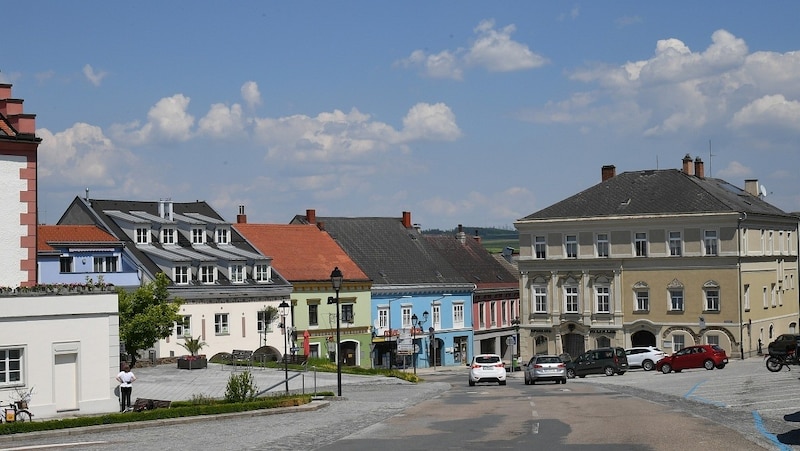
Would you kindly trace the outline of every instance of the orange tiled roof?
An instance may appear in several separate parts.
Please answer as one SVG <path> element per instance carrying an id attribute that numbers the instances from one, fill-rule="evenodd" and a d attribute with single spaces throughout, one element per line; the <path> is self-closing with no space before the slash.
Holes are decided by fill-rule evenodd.
<path id="1" fill-rule="evenodd" d="M 49 242 L 64 243 L 117 243 L 121 241 L 94 225 L 39 225 L 37 228 L 37 239 L 39 252 L 44 251 L 51 251 L 56 250 L 48 244 Z"/>
<path id="2" fill-rule="evenodd" d="M 328 280 L 333 269 L 338 266 L 346 280 L 369 280 L 368 276 L 362 271 L 327 233 L 318 229 L 316 225 L 245 224 L 233 224 L 234 228 L 262 253 L 273 258 L 273 265 L 288 281 L 311 281 Z"/>

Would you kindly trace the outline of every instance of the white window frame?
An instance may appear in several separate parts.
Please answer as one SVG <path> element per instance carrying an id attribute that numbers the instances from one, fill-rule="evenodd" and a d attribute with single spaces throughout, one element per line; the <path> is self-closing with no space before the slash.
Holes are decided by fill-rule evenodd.
<path id="1" fill-rule="evenodd" d="M 668 293 L 669 311 L 685 311 L 685 293 L 683 288 L 669 288 Z"/>
<path id="2" fill-rule="evenodd" d="M 546 236 L 534 236 L 534 259 L 547 259 L 547 251 Z"/>
<path id="3" fill-rule="evenodd" d="M 579 287 L 576 285 L 565 285 L 564 288 L 564 312 L 572 314 L 579 313 L 580 311 L 580 306 Z"/>
<path id="4" fill-rule="evenodd" d="M 176 230 L 171 227 L 166 227 L 161 229 L 161 244 L 176 244 Z"/>
<path id="5" fill-rule="evenodd" d="M 254 280 L 258 283 L 266 283 L 271 282 L 271 266 L 267 264 L 254 264 Z"/>
<path id="6" fill-rule="evenodd" d="M 683 252 L 683 248 L 682 231 L 668 231 L 668 243 L 669 255 L 674 257 L 678 257 L 682 256 Z"/>
<path id="7" fill-rule="evenodd" d="M 479 326 L 478 324 L 479 329 L 485 329 L 486 327 L 486 314 L 487 302 L 479 302 L 478 305 L 478 318 Z"/>
<path id="8" fill-rule="evenodd" d="M 383 329 L 388 329 L 389 307 L 378 307 L 378 328 Z"/>
<path id="9" fill-rule="evenodd" d="M 0 372 L 0 387 L 6 387 L 21 386 L 25 384 L 26 377 L 25 370 L 26 365 L 25 358 L 25 347 L 6 347 L 0 348 L 0 368 L 4 368 Z"/>
<path id="10" fill-rule="evenodd" d="M 191 238 L 192 244 L 205 244 L 206 238 L 206 232 L 204 228 L 198 227 L 193 227 L 191 230 Z"/>
<path id="11" fill-rule="evenodd" d="M 215 313 L 215 321 L 214 325 L 215 331 L 215 335 L 229 335 L 229 317 L 228 313 Z"/>
<path id="12" fill-rule="evenodd" d="M 672 337 L 673 345 L 673 349 L 672 347 L 673 353 L 677 352 L 686 347 L 685 342 L 685 336 L 682 334 L 673 334 Z"/>
<path id="13" fill-rule="evenodd" d="M 651 309 L 649 308 L 650 302 L 649 289 L 638 289 L 635 291 L 636 301 L 636 307 L 635 311 L 640 312 L 647 312 Z"/>
<path id="14" fill-rule="evenodd" d="M 637 257 L 648 257 L 648 243 L 647 232 L 634 232 L 634 255 Z"/>
<path id="15" fill-rule="evenodd" d="M 497 310 L 496 301 L 490 301 L 489 306 L 490 313 L 489 315 L 490 319 L 490 323 L 489 323 L 491 327 L 496 327 L 497 325 Z"/>
<path id="16" fill-rule="evenodd" d="M 230 244 L 230 230 L 226 227 L 218 227 L 215 231 L 215 240 L 216 244 Z"/>
<path id="17" fill-rule="evenodd" d="M 93 268 L 94 272 L 99 273 L 106 273 L 119 272 L 119 256 L 93 256 Z"/>
<path id="18" fill-rule="evenodd" d="M 709 256 L 715 256 L 719 255 L 719 249 L 718 234 L 716 230 L 704 230 L 704 255 Z"/>
<path id="19" fill-rule="evenodd" d="M 183 265 L 178 265 L 173 268 L 173 280 L 176 285 L 188 285 L 191 280 L 191 271 L 189 266 Z"/>
<path id="20" fill-rule="evenodd" d="M 595 309 L 596 313 L 605 314 L 611 313 L 611 305 L 610 286 L 606 285 L 599 285 L 595 287 Z"/>
<path id="21" fill-rule="evenodd" d="M 578 238 L 577 234 L 565 234 L 564 237 L 564 254 L 566 258 L 578 258 Z"/>
<path id="22" fill-rule="evenodd" d="M 198 273 L 198 279 L 200 283 L 205 285 L 212 284 L 216 283 L 216 266 L 212 265 L 200 265 Z"/>
<path id="23" fill-rule="evenodd" d="M 464 306 L 463 302 L 453 302 L 453 327 L 457 329 L 464 327 Z"/>
<path id="24" fill-rule="evenodd" d="M 191 315 L 184 315 L 181 322 L 176 322 L 175 325 L 176 337 L 180 338 L 187 337 L 192 337 L 191 324 Z"/>
<path id="25" fill-rule="evenodd" d="M 533 307 L 532 311 L 539 314 L 548 312 L 548 290 L 547 285 L 533 285 L 532 290 Z"/>
<path id="26" fill-rule="evenodd" d="M 610 249 L 609 234 L 605 233 L 598 233 L 596 236 L 596 256 L 599 258 L 606 258 L 610 257 Z"/>
<path id="27" fill-rule="evenodd" d="M 706 336 L 706 344 L 719 346 L 720 344 L 720 336 L 715 334 L 709 334 L 707 335 Z"/>
<path id="28" fill-rule="evenodd" d="M 241 284 L 245 282 L 245 266 L 242 264 L 231 264 L 229 267 L 229 279 L 231 283 Z"/>
<path id="29" fill-rule="evenodd" d="M 432 319 L 432 327 L 437 331 L 441 329 L 441 305 L 437 304 L 433 304 L 431 309 Z"/>
<path id="30" fill-rule="evenodd" d="M 136 227 L 134 232 L 135 236 L 135 240 L 136 244 L 150 244 L 150 229 L 146 227 Z"/>
<path id="31" fill-rule="evenodd" d="M 708 288 L 704 289 L 704 301 L 705 311 L 711 311 L 716 312 L 720 311 L 720 289 L 717 287 L 713 288 Z"/>
<path id="32" fill-rule="evenodd" d="M 408 329 L 412 327 L 412 323 L 411 319 L 412 315 L 412 306 L 408 305 L 402 305 L 401 308 L 401 327 L 404 329 Z"/>

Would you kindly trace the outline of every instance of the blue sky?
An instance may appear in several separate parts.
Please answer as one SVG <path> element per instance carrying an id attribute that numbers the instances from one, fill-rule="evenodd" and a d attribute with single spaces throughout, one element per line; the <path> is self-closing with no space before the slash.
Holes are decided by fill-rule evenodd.
<path id="1" fill-rule="evenodd" d="M 70 201 L 88 188 L 92 198 L 142 200 L 207 201 L 228 220 L 235 220 L 239 205 L 244 205 L 250 222 L 287 223 L 293 216 L 315 208 L 319 216 L 399 216 L 406 210 L 423 229 L 480 226 L 512 227 L 514 221 L 599 182 L 602 165 L 615 164 L 617 172 L 680 167 L 684 154 L 704 159 L 706 172 L 743 188 L 745 179 L 756 179 L 768 189 L 768 201 L 786 211 L 800 211 L 800 26 L 800 1 L 550 2 L 357 1 L 291 2 L 182 2 L 28 1 L 3 5 L 4 52 L 0 58 L 0 82 L 13 83 L 13 96 L 24 99 L 25 112 L 36 114 L 40 144 L 39 171 L 40 222 L 55 223 Z"/>

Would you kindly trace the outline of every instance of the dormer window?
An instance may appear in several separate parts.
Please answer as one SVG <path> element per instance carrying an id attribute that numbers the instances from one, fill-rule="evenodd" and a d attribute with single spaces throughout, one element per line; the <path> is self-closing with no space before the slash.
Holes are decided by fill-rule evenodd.
<path id="1" fill-rule="evenodd" d="M 216 243 L 219 244 L 229 244 L 229 230 L 226 228 L 217 228 L 216 231 Z"/>
<path id="2" fill-rule="evenodd" d="M 161 244 L 177 244 L 175 239 L 176 235 L 175 233 L 175 229 L 171 228 L 164 228 L 161 232 Z"/>
<path id="3" fill-rule="evenodd" d="M 135 234 L 136 244 L 148 244 L 150 241 L 149 236 L 150 238 L 150 232 L 149 228 L 141 227 L 137 227 L 135 230 Z"/>
<path id="4" fill-rule="evenodd" d="M 240 264 L 232 264 L 229 269 L 229 278 L 232 283 L 244 283 L 245 280 L 244 275 L 244 266 Z"/>
<path id="5" fill-rule="evenodd" d="M 174 266 L 174 274 L 173 279 L 176 285 L 185 285 L 189 284 L 190 279 L 189 268 L 188 266 Z"/>
<path id="6" fill-rule="evenodd" d="M 192 228 L 191 233 L 192 244 L 204 244 L 205 242 L 205 230 L 202 228 Z"/>
<path id="7" fill-rule="evenodd" d="M 202 265 L 199 269 L 200 276 L 199 277 L 201 284 L 214 284 L 215 282 L 216 268 L 212 265 Z"/>
<path id="8" fill-rule="evenodd" d="M 271 281 L 271 269 L 269 265 L 265 264 L 255 264 L 254 267 L 254 281 L 263 283 Z"/>

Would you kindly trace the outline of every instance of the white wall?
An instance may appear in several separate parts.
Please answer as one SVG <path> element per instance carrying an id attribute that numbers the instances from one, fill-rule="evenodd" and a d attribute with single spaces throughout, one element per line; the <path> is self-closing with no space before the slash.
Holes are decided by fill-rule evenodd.
<path id="1" fill-rule="evenodd" d="M 114 379 L 119 370 L 119 334 L 118 298 L 116 293 L 66 296 L 9 295 L 0 297 L 0 348 L 23 348 L 23 378 L 21 390 L 26 390 L 33 386 L 35 391 L 29 406 L 36 419 L 58 416 L 63 409 L 82 414 L 118 412 L 118 399 L 113 391 L 117 384 Z M 0 385 L 0 401 L 5 402 L 17 395 L 13 387 Z"/>
<path id="2" fill-rule="evenodd" d="M 20 269 L 20 261 L 28 258 L 28 250 L 20 245 L 21 238 L 29 236 L 27 227 L 20 225 L 20 214 L 27 213 L 27 204 L 20 201 L 20 193 L 28 190 L 28 181 L 20 179 L 20 170 L 27 167 L 26 159 L 21 156 L 1 155 L 0 160 L 0 205 L 3 205 L 4 212 L 0 217 L 0 254 L 4 263 L 4 267 L 0 274 L 0 286 L 18 287 L 22 281 L 28 281 L 28 274 Z"/>

